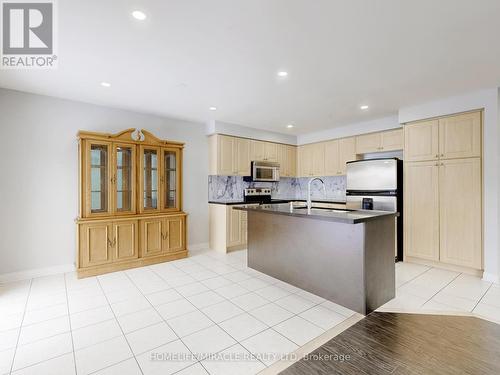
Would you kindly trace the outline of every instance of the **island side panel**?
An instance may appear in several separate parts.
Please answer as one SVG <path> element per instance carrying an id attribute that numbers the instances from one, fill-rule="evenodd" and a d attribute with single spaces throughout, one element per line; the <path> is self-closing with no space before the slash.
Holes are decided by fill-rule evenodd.
<path id="1" fill-rule="evenodd" d="M 365 272 L 367 311 L 368 314 L 395 297 L 395 242 L 394 217 L 385 217 L 365 223 Z"/>
<path id="2" fill-rule="evenodd" d="M 365 287 L 363 271 L 364 263 L 364 224 L 350 224 L 299 217 L 248 211 L 248 266 L 355 311 L 365 314 L 366 309 L 365 300 Z"/>

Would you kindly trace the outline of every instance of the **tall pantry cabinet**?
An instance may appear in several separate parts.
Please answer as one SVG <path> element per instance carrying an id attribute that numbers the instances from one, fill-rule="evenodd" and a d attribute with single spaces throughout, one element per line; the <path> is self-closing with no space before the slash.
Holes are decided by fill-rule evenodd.
<path id="1" fill-rule="evenodd" d="M 117 134 L 79 132 L 80 212 L 77 222 L 78 248 L 77 273 L 79 277 L 93 275 L 176 259 L 187 257 L 186 240 L 186 215 L 182 210 L 182 143 L 161 140 L 144 130 L 129 129 Z"/>
<path id="2" fill-rule="evenodd" d="M 405 140 L 405 176 L 404 187 L 405 253 L 406 257 L 428 260 L 475 270 L 482 270 L 482 183 L 481 162 L 482 112 L 478 111 L 430 120 L 406 124 L 404 128 Z"/>

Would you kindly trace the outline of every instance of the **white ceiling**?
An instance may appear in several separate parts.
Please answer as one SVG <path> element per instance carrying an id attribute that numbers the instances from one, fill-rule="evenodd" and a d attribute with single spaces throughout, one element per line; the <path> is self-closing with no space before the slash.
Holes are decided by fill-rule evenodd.
<path id="1" fill-rule="evenodd" d="M 0 87 L 8 88 L 203 122 L 211 119 L 281 132 L 300 134 L 394 114 L 400 107 L 481 88 L 500 86 L 500 0 L 237 0 L 107 0 L 59 0 L 59 69 L 51 71 L 0 71 Z M 141 23 L 129 15 L 136 9 L 142 9 L 149 17 Z M 287 79 L 278 79 L 276 73 L 281 70 L 289 71 Z M 100 87 L 101 80 L 111 82 L 112 88 Z M 368 104 L 371 108 L 364 112 L 359 109 L 360 104 Z M 295 129 L 286 130 L 287 123 L 295 123 Z M 217 106 L 217 112 L 208 111 L 208 106 Z"/>

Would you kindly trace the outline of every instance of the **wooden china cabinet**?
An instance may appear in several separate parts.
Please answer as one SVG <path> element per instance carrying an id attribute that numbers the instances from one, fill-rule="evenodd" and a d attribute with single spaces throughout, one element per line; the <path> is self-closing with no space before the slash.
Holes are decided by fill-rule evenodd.
<path id="1" fill-rule="evenodd" d="M 186 215 L 182 210 L 182 157 L 183 143 L 161 140 L 145 130 L 128 129 L 117 134 L 96 133 L 83 131 L 79 132 L 80 194 L 80 213 L 77 221 L 78 251 L 77 270 L 79 278 L 187 257 L 186 240 Z"/>

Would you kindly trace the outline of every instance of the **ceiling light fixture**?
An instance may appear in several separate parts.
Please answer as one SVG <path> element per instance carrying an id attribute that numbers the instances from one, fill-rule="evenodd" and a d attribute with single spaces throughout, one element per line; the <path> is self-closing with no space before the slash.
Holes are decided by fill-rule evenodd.
<path id="1" fill-rule="evenodd" d="M 216 111 L 217 109 L 217 107 L 213 106 L 209 107 L 209 110 L 212 111 Z"/>
<path id="2" fill-rule="evenodd" d="M 141 11 L 137 10 L 136 10 L 132 12 L 132 16 L 136 19 L 142 21 L 146 19 L 147 17 L 145 13 Z"/>
<path id="3" fill-rule="evenodd" d="M 360 108 L 362 110 L 366 110 L 370 107 L 367 105 L 361 105 Z"/>
<path id="4" fill-rule="evenodd" d="M 294 125 L 292 124 L 288 124 L 286 127 L 290 129 L 294 127 Z"/>
<path id="5" fill-rule="evenodd" d="M 111 85 L 109 82 L 101 82 L 101 86 L 104 87 L 108 88 L 112 86 Z"/>
<path id="6" fill-rule="evenodd" d="M 276 74 L 280 77 L 286 77 L 288 76 L 288 72 L 284 71 L 280 71 Z"/>

